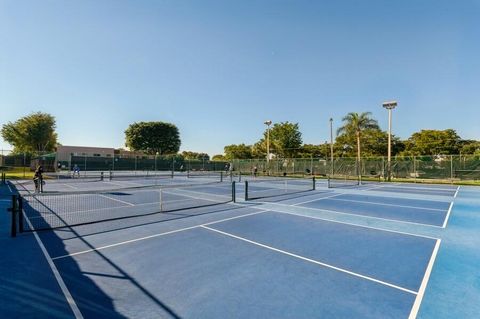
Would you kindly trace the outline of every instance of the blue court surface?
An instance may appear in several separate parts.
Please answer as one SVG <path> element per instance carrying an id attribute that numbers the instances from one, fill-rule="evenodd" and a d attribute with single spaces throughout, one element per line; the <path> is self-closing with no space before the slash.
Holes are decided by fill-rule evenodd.
<path id="1" fill-rule="evenodd" d="M 163 180 L 137 180 L 85 182 L 47 182 L 44 194 L 33 195 L 30 184 L 15 182 L 1 188 L 0 207 L 4 211 L 10 204 L 9 196 L 18 190 L 23 196 L 23 215 L 25 231 L 14 238 L 2 237 L 5 260 L 0 266 L 5 278 L 1 289 L 0 317 L 71 318 L 476 318 L 479 313 L 480 287 L 478 279 L 480 232 L 480 189 L 465 186 L 373 183 L 343 188 L 327 188 L 324 181 L 318 180 L 313 190 L 308 180 L 250 179 L 247 188 L 243 182 L 235 182 L 236 203 L 232 202 L 232 185 L 229 180 L 217 181 L 212 177 L 200 177 L 193 181 L 182 176 Z M 3 231 L 8 234 L 9 214 L 2 214 Z"/>

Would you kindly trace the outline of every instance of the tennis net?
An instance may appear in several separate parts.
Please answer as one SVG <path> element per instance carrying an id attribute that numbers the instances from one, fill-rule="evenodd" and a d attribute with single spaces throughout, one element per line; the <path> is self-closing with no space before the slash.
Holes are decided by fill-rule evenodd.
<path id="1" fill-rule="evenodd" d="M 103 172 L 96 172 L 82 173 L 77 175 L 72 172 L 59 172 L 55 173 L 44 173 L 44 180 L 51 182 L 55 182 L 57 181 L 62 183 L 71 182 L 77 183 L 82 182 L 93 182 L 102 181 L 107 178 Z"/>
<path id="2" fill-rule="evenodd" d="M 198 178 L 213 179 L 221 181 L 223 181 L 224 176 L 224 172 L 222 171 L 187 171 L 187 178 Z"/>
<path id="3" fill-rule="evenodd" d="M 343 175 L 345 176 L 329 176 L 328 179 L 328 188 L 333 188 L 352 187 L 359 186 L 361 183 L 361 179 L 357 176 Z"/>
<path id="4" fill-rule="evenodd" d="M 245 181 L 245 200 L 249 200 L 265 198 L 274 197 L 310 191 L 315 190 L 315 177 L 311 178 L 293 178 L 273 179 L 251 180 Z"/>
<path id="5" fill-rule="evenodd" d="M 111 180 L 126 181 L 130 180 L 147 179 L 164 179 L 173 178 L 173 173 L 170 171 L 165 171 L 159 172 L 161 171 L 153 172 L 155 171 L 135 172 L 122 172 L 110 171 L 109 175 L 109 179 Z"/>
<path id="6" fill-rule="evenodd" d="M 206 207 L 231 202 L 233 197 L 231 186 L 224 184 L 211 185 L 211 186 L 202 185 L 174 186 L 147 186 L 98 191 L 88 191 L 64 193 L 51 193 L 27 194 L 19 197 L 20 215 L 20 231 L 46 230 L 130 218 L 189 209 Z"/>

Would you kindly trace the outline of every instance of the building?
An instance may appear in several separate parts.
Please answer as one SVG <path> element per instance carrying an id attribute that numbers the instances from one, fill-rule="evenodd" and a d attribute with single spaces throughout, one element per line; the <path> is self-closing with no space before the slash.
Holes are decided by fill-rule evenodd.
<path id="1" fill-rule="evenodd" d="M 97 157 L 113 157 L 115 152 L 114 148 L 91 147 L 87 146 L 74 146 L 58 145 L 57 148 L 57 153 L 56 151 L 57 156 L 56 160 L 59 162 L 70 162 L 72 156 Z"/>

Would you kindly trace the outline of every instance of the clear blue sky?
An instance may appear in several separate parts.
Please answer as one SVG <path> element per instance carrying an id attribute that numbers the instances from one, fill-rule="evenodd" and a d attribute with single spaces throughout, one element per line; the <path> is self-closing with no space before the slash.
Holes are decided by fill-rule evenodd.
<path id="1" fill-rule="evenodd" d="M 158 120 L 175 123 L 180 129 L 183 150 L 205 151 L 211 154 L 222 153 L 224 145 L 235 143 L 254 143 L 262 134 L 264 120 L 299 122 L 305 142 L 319 144 L 329 139 L 328 119 L 333 116 L 336 126 L 347 112 L 371 111 L 385 130 L 388 114 L 380 107 L 383 100 L 397 99 L 400 105 L 394 112 L 394 133 L 405 139 L 416 130 L 455 128 L 463 138 L 480 138 L 480 1 L 298 1 L 268 0 L 208 1 L 121 1 L 117 0 L 47 1 L 0 0 L 0 125 L 34 111 L 49 112 L 56 117 L 60 143 L 67 145 L 124 146 L 124 129 L 132 122 Z M 0 148 L 10 149 L 9 145 L 0 139 Z"/>

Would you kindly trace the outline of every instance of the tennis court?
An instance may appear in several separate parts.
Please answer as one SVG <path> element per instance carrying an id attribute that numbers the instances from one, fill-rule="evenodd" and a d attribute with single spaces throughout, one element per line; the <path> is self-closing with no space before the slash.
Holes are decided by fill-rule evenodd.
<path id="1" fill-rule="evenodd" d="M 67 183 L 79 189 L 62 189 L 64 183 L 47 182 L 45 194 L 32 194 L 26 185 L 16 185 L 21 192 L 24 233 L 14 240 L 27 240 L 38 247 L 48 262 L 44 270 L 52 273 L 52 295 L 63 296 L 63 300 L 53 298 L 59 316 L 75 318 L 399 318 L 431 317 L 434 312 L 441 317 L 444 300 L 434 298 L 444 282 L 455 294 L 455 288 L 438 271 L 443 269 L 452 240 L 459 240 L 458 218 L 462 217 L 462 199 L 469 203 L 468 213 L 480 203 L 471 199 L 480 192 L 474 188 L 437 185 L 369 183 L 347 187 L 329 188 L 325 180 L 285 178 L 245 178 L 245 182 L 213 181 L 211 176 L 202 176 L 195 182 L 182 176 L 165 179 L 168 183 L 150 184 L 148 178 L 125 181 L 113 188 L 109 181 Z M 37 317 L 49 317 L 47 313 L 37 309 Z M 450 222 L 455 224 L 455 236 L 450 234 Z"/>

